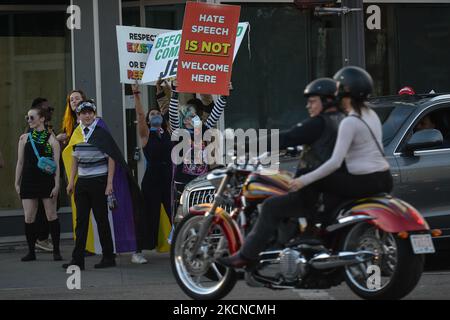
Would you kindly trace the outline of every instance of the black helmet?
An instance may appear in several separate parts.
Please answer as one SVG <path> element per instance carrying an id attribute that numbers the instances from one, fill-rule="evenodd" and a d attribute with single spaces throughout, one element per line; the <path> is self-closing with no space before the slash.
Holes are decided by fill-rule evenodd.
<path id="1" fill-rule="evenodd" d="M 330 97 L 334 97 L 337 90 L 337 82 L 330 78 L 319 78 L 309 83 L 306 87 L 304 91 L 304 96 L 307 97 L 311 96 Z"/>
<path id="2" fill-rule="evenodd" d="M 336 101 L 335 97 L 337 89 L 337 82 L 330 78 L 319 78 L 309 83 L 306 87 L 304 91 L 304 96 L 307 97 L 314 96 L 318 96 L 321 98 L 323 110 L 332 107 L 336 105 Z"/>
<path id="3" fill-rule="evenodd" d="M 334 75 L 333 79 L 339 83 L 338 88 L 338 97 L 343 98 L 341 97 L 348 96 L 358 99 L 366 99 L 368 95 L 372 93 L 373 89 L 373 82 L 372 78 L 368 72 L 361 68 L 356 66 L 348 66 L 341 69 Z"/>

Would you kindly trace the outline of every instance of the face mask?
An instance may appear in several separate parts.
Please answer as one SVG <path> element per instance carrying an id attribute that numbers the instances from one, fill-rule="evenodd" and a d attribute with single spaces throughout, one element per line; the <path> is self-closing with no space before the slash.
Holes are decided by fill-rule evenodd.
<path id="1" fill-rule="evenodd" d="M 162 125 L 163 119 L 161 115 L 157 115 L 153 116 L 150 120 L 150 125 L 153 127 L 158 127 Z"/>
<path id="2" fill-rule="evenodd" d="M 192 118 L 192 122 L 195 128 L 196 127 L 197 127 L 201 125 L 201 120 L 197 115 Z"/>

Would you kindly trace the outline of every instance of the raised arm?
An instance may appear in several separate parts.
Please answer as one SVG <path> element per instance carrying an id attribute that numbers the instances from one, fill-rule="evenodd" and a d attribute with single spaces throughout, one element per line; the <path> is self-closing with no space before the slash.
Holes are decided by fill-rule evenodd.
<path id="1" fill-rule="evenodd" d="M 178 92 L 177 92 L 175 87 L 172 87 L 172 91 L 170 103 L 169 108 L 169 120 L 171 128 L 174 131 L 180 128 L 180 123 L 178 107 Z"/>
<path id="2" fill-rule="evenodd" d="M 145 147 L 148 141 L 149 133 L 145 112 L 142 105 L 140 97 L 140 92 L 139 87 L 137 84 L 133 84 L 132 87 L 135 103 L 135 108 L 138 127 L 138 133 L 141 140 L 142 147 Z"/>
<path id="3" fill-rule="evenodd" d="M 226 97 L 224 96 L 220 96 L 214 104 L 214 106 L 211 112 L 206 121 L 205 126 L 210 129 L 216 127 L 218 120 L 219 122 L 220 117 L 222 114 L 226 105 Z"/>
<path id="4" fill-rule="evenodd" d="M 157 89 L 156 93 L 156 97 L 159 108 L 161 112 L 161 114 L 167 114 L 165 113 L 169 111 L 168 110 L 170 102 L 171 90 L 168 86 L 162 86 L 163 83 L 167 83 L 163 80 L 159 80 L 156 84 L 156 89 Z"/>
<path id="5" fill-rule="evenodd" d="M 225 96 L 219 96 L 219 97 L 216 102 L 215 102 L 210 114 L 207 119 L 205 125 L 208 129 L 216 127 L 217 123 L 219 120 L 223 112 L 227 102 L 227 97 Z M 229 87 L 230 93 L 233 88 L 231 81 L 229 84 Z"/>

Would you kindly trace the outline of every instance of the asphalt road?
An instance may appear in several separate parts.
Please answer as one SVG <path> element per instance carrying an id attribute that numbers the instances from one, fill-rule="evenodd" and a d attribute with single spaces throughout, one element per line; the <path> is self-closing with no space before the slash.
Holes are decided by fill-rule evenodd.
<path id="1" fill-rule="evenodd" d="M 81 289 L 68 290 L 66 282 L 69 276 L 61 266 L 62 262 L 54 262 L 50 253 L 38 252 L 38 260 L 33 262 L 21 262 L 20 258 L 26 253 L 26 248 L 22 244 L 17 246 L 4 246 L 0 248 L 0 300 L 45 299 L 67 300 L 74 299 L 88 300 L 99 299 L 112 299 L 157 300 L 189 299 L 178 286 L 171 272 L 168 253 L 144 252 L 150 263 L 143 265 L 132 264 L 130 254 L 122 254 L 117 257 L 117 267 L 99 270 L 93 268 L 94 264 L 100 260 L 100 256 L 86 257 L 86 270 L 81 273 Z M 263 288 L 249 288 L 244 281 L 240 281 L 225 299 L 242 300 L 353 300 L 359 299 L 344 285 L 327 290 L 280 290 L 274 291 Z M 434 300 L 450 299 L 450 273 L 447 259 L 437 258 L 434 262 L 434 270 L 429 270 L 424 273 L 417 287 L 406 299 L 430 299 Z M 62 249 L 63 258 L 69 259 L 72 246 L 70 242 L 64 242 Z"/>

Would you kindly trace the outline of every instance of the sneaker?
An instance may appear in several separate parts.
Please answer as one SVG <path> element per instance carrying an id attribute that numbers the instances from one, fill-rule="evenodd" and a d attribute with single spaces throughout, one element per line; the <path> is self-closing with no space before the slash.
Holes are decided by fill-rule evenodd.
<path id="1" fill-rule="evenodd" d="M 36 243 L 36 247 L 47 252 L 53 252 L 53 247 L 52 243 L 50 239 L 45 239 L 47 240 L 41 240 L 43 241 L 37 240 Z"/>
<path id="2" fill-rule="evenodd" d="M 145 264 L 149 262 L 145 259 L 145 258 L 142 253 L 134 253 L 132 256 L 131 262 L 137 264 Z"/>

